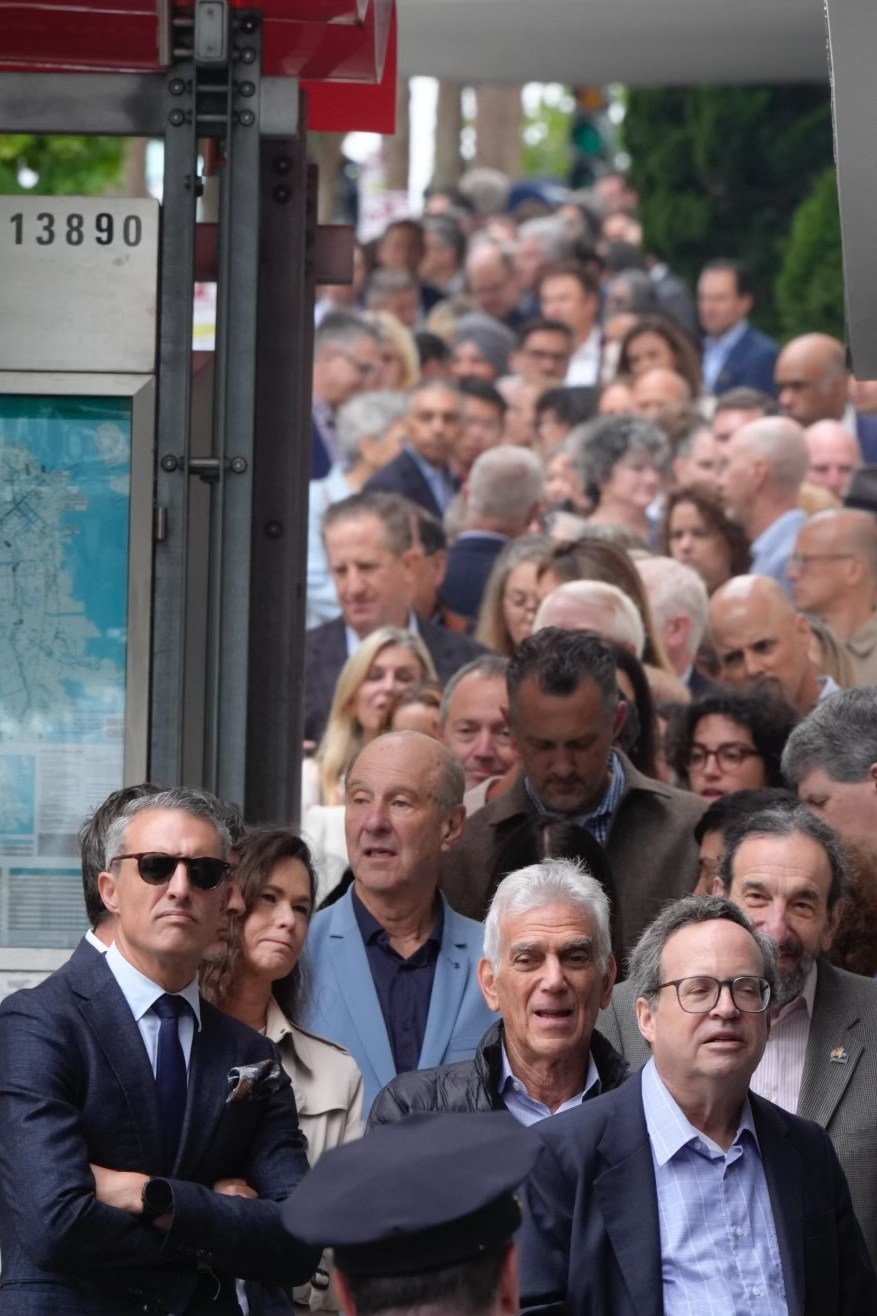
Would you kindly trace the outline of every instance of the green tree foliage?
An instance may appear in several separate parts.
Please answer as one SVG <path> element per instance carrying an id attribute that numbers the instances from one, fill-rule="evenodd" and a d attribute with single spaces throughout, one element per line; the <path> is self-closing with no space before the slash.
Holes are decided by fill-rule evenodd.
<path id="1" fill-rule="evenodd" d="M 693 283 L 702 264 L 711 257 L 726 256 L 739 258 L 752 268 L 757 287 L 756 318 L 767 329 L 778 329 L 774 282 L 783 260 L 790 225 L 796 209 L 832 161 L 832 133 L 828 87 L 809 85 L 631 89 L 623 129 L 624 144 L 632 159 L 631 176 L 641 195 L 646 245 Z"/>
<path id="2" fill-rule="evenodd" d="M 776 281 L 777 304 L 784 336 L 792 337 L 804 332 L 823 332 L 839 338 L 844 337 L 844 292 L 840 222 L 835 171 L 832 166 L 820 176 L 809 195 L 799 206 L 794 216 L 782 266 Z"/>
<path id="3" fill-rule="evenodd" d="M 100 195 L 108 191 L 121 180 L 124 166 L 125 140 L 120 138 L 63 136 L 0 135 L 0 194 L 79 195 Z M 37 181 L 31 186 L 26 186 L 20 181 L 23 175 L 29 181 L 35 176 Z"/>
<path id="4" fill-rule="evenodd" d="M 535 83 L 524 94 L 524 112 L 522 174 L 527 177 L 553 177 L 564 181 L 569 173 L 571 158 L 570 128 L 574 104 L 569 89 L 559 84 L 547 84 L 536 89 Z"/>

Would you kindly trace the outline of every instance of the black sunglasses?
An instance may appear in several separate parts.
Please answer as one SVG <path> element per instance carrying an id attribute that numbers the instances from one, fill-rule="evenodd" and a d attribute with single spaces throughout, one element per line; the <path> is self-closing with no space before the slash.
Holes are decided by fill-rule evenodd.
<path id="1" fill-rule="evenodd" d="M 109 863 L 115 863 L 125 859 L 133 859 L 137 861 L 139 876 L 150 885 L 162 885 L 168 883 L 181 862 L 185 865 L 191 885 L 198 890 L 207 891 L 217 888 L 226 875 L 230 866 L 226 861 L 211 857 L 196 857 L 151 852 L 118 854 Z"/>

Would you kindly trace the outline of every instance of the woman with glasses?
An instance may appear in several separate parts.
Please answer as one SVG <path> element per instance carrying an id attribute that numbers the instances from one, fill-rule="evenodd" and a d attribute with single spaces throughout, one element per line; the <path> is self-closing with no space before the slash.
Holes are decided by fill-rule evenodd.
<path id="1" fill-rule="evenodd" d="M 485 589 L 476 630 L 475 638 L 501 656 L 510 657 L 516 648 L 531 632 L 539 601 L 537 593 L 537 572 L 549 548 L 547 538 L 535 535 L 525 535 L 510 541 L 497 557 Z"/>
<path id="2" fill-rule="evenodd" d="M 671 759 L 679 783 L 710 802 L 738 790 L 783 786 L 780 761 L 787 738 L 798 720 L 798 713 L 778 696 L 766 689 L 729 690 L 697 700 L 680 710 L 679 720 L 671 731 Z"/>
<path id="3" fill-rule="evenodd" d="M 230 914 L 227 941 L 221 954 L 203 962 L 199 987 L 206 998 L 230 1015 L 269 1037 L 278 1047 L 283 1065 L 292 1082 L 300 1126 L 307 1138 L 307 1154 L 310 1165 L 325 1151 L 362 1136 L 363 1077 L 351 1056 L 340 1046 L 299 1029 L 294 1021 L 302 1015 L 307 988 L 306 967 L 302 959 L 316 896 L 316 878 L 307 844 L 290 828 L 251 829 L 241 841 L 235 877 L 244 906 L 243 914 Z M 329 1280 L 330 1264 L 325 1254 L 312 1284 L 295 1291 L 295 1311 L 338 1311 L 338 1302 Z"/>

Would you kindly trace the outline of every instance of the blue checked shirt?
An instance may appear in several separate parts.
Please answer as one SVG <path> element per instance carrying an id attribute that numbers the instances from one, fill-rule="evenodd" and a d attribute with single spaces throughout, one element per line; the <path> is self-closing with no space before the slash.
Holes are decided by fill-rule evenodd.
<path id="1" fill-rule="evenodd" d="M 567 820 L 587 829 L 602 846 L 606 845 L 611 827 L 613 817 L 621 801 L 625 787 L 625 778 L 621 763 L 617 755 L 612 751 L 609 759 L 610 777 L 604 793 L 594 810 L 588 813 L 577 815 L 565 815 Z M 531 802 L 540 814 L 550 816 L 554 813 L 542 803 L 529 779 L 525 777 L 524 781 L 525 789 Z"/>
<path id="2" fill-rule="evenodd" d="M 652 1153 L 657 1188 L 665 1316 L 788 1316 L 777 1237 L 762 1160 L 749 1103 L 745 1102 L 736 1136 L 727 1153 L 691 1125 L 661 1080 L 652 1058 L 642 1072 L 642 1099 Z"/>
<path id="3" fill-rule="evenodd" d="M 601 1081 L 593 1056 L 589 1054 L 589 1065 L 584 1089 L 558 1106 L 555 1111 L 531 1095 L 524 1084 L 512 1071 L 504 1044 L 501 1049 L 502 1064 L 500 1094 L 508 1112 L 522 1124 L 528 1127 L 554 1114 L 559 1114 L 581 1105 L 583 1101 L 601 1095 Z"/>

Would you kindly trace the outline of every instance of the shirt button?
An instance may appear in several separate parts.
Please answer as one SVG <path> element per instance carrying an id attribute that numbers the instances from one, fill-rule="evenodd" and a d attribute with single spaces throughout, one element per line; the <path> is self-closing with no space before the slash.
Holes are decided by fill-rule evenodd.
<path id="1" fill-rule="evenodd" d="M 752 1296 L 756 1298 L 762 1296 L 762 1288 L 755 1286 L 752 1290 Z"/>

